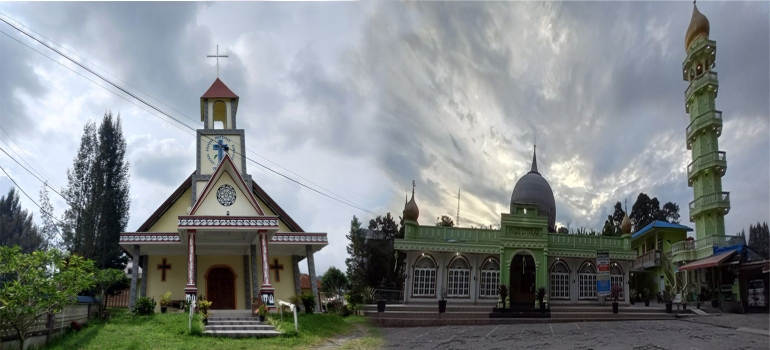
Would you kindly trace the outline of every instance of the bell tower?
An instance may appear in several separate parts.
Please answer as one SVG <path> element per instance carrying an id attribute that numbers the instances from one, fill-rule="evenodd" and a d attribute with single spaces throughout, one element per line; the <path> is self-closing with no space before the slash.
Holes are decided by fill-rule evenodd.
<path id="1" fill-rule="evenodd" d="M 723 126 L 722 112 L 714 108 L 719 85 L 717 72 L 715 71 L 716 47 L 715 41 L 709 39 L 710 25 L 708 20 L 694 4 L 692 17 L 685 38 L 685 48 L 687 55 L 682 65 L 684 81 L 689 84 L 685 91 L 685 107 L 691 123 L 686 128 L 686 148 L 691 151 L 692 162 L 687 167 L 688 185 L 693 188 L 694 200 L 689 203 L 690 221 L 695 223 L 696 240 L 711 236 L 725 236 L 724 216 L 730 211 L 729 192 L 723 191 L 721 180 L 727 169 L 726 152 L 719 150 L 718 142 Z"/>
<path id="2" fill-rule="evenodd" d="M 239 97 L 228 88 L 220 78 L 216 78 L 212 85 L 200 98 L 201 120 L 204 129 L 197 129 L 197 149 L 196 172 L 193 176 L 193 203 L 198 199 L 200 192 L 226 154 L 232 159 L 238 172 L 250 186 L 251 177 L 246 172 L 244 129 L 236 129 L 237 121 L 237 112 Z"/>

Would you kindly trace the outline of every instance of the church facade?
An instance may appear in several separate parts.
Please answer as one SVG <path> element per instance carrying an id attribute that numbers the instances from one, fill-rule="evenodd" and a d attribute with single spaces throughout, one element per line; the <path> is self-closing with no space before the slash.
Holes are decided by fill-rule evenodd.
<path id="1" fill-rule="evenodd" d="M 218 78 L 200 99 L 202 128 L 197 131 L 196 170 L 182 182 L 179 186 L 135 232 L 125 232 L 120 235 L 120 245 L 141 267 L 143 275 L 139 283 L 138 269 L 132 269 L 129 307 L 133 308 L 137 295 L 153 297 L 157 300 L 170 290 L 173 300 L 196 300 L 202 297 L 212 302 L 212 309 L 251 309 L 253 302 L 260 301 L 273 310 L 277 302 L 301 293 L 299 263 L 305 259 L 309 269 L 313 294 L 318 296 L 313 255 L 328 244 L 327 233 L 307 233 L 248 175 L 244 129 L 236 129 L 239 98 Z"/>

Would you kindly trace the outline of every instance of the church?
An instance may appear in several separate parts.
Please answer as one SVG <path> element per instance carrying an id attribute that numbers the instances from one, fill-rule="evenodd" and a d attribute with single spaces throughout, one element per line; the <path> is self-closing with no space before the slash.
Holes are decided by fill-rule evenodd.
<path id="1" fill-rule="evenodd" d="M 137 268 L 132 269 L 129 303 L 130 310 L 134 306 L 137 296 L 154 297 L 157 301 L 169 290 L 174 301 L 205 299 L 212 302 L 211 308 L 221 310 L 251 310 L 253 302 L 261 301 L 273 311 L 278 300 L 287 301 L 292 296 L 301 294 L 299 263 L 306 260 L 313 294 L 317 297 L 318 293 L 313 254 L 328 245 L 327 233 L 305 232 L 248 173 L 244 130 L 237 128 L 239 98 L 218 77 L 200 99 L 202 129 L 197 129 L 196 168 L 135 232 L 123 232 L 120 236 L 120 246 L 141 266 L 142 276 L 140 283 Z"/>

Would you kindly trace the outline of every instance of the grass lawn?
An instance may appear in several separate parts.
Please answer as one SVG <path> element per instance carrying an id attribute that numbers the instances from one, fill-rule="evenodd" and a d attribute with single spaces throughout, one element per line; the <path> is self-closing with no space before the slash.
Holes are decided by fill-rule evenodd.
<path id="1" fill-rule="evenodd" d="M 272 338 L 246 338 L 236 339 L 198 335 L 191 335 L 188 329 L 187 314 L 157 314 L 146 317 L 133 317 L 124 310 L 111 309 L 112 317 L 108 322 L 93 321 L 79 332 L 70 332 L 44 349 L 142 349 L 204 349 L 208 350 L 219 349 L 285 349 L 289 348 L 298 349 L 319 346 L 329 342 L 348 349 L 375 349 L 384 345 L 380 331 L 368 326 L 364 317 L 352 316 L 344 318 L 334 315 L 316 314 L 312 315 L 302 314 L 298 315 L 299 333 L 294 333 L 293 317 L 284 317 L 284 321 L 280 322 L 280 315 L 274 322 L 278 330 L 284 332 L 283 336 Z M 193 328 L 200 323 L 193 319 Z"/>

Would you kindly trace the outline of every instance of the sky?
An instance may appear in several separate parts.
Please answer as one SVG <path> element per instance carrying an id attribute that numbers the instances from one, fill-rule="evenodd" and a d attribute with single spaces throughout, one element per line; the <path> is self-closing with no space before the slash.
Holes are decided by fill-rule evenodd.
<path id="1" fill-rule="evenodd" d="M 220 60 L 220 77 L 240 98 L 237 127 L 245 129 L 247 152 L 251 158 L 283 174 L 374 213 L 399 216 L 413 180 L 421 224 L 431 225 L 439 215 L 456 215 L 460 189 L 460 227 L 499 224 L 500 214 L 508 212 L 513 185 L 529 170 L 536 141 L 539 170 L 554 190 L 557 225 L 599 230 L 615 202 L 628 199 L 629 209 L 639 192 L 679 204 L 683 224 L 688 224 L 688 203 L 694 199 L 685 171 L 692 158 L 685 144 L 686 115 L 681 65 L 685 57 L 684 38 L 692 13 L 692 2 L 522 2 L 168 3 L 5 3 L 0 4 L 0 17 L 14 19 L 91 67 L 194 129 L 202 128 L 199 99 L 216 77 L 216 62 L 205 57 L 218 51 L 230 57 Z M 5 25 L 0 26 L 0 147 L 29 162 L 56 188 L 64 187 L 86 122 L 100 120 L 106 111 L 121 115 L 130 166 L 131 205 L 128 231 L 134 231 L 195 168 L 195 140 L 192 133 Z M 725 221 L 728 235 L 768 218 L 770 195 L 770 5 L 766 2 L 703 2 L 697 6 L 710 20 L 711 35 L 718 47 L 716 63 L 720 86 L 716 104 L 725 119 L 719 148 L 727 152 L 728 169 L 722 187 L 730 192 L 732 208 Z M 306 232 L 328 232 L 329 246 L 314 255 L 319 276 L 332 265 L 344 269 L 346 236 L 353 215 L 367 223 L 375 215 L 334 201 L 250 163 L 247 171 Z M 0 164 L 36 201 L 42 184 L 2 153 Z M 65 200 L 51 193 L 56 217 L 64 214 Z M 0 193 L 5 194 L 14 184 L 0 172 Z M 24 197 L 21 204 L 39 217 L 39 210 Z"/>

